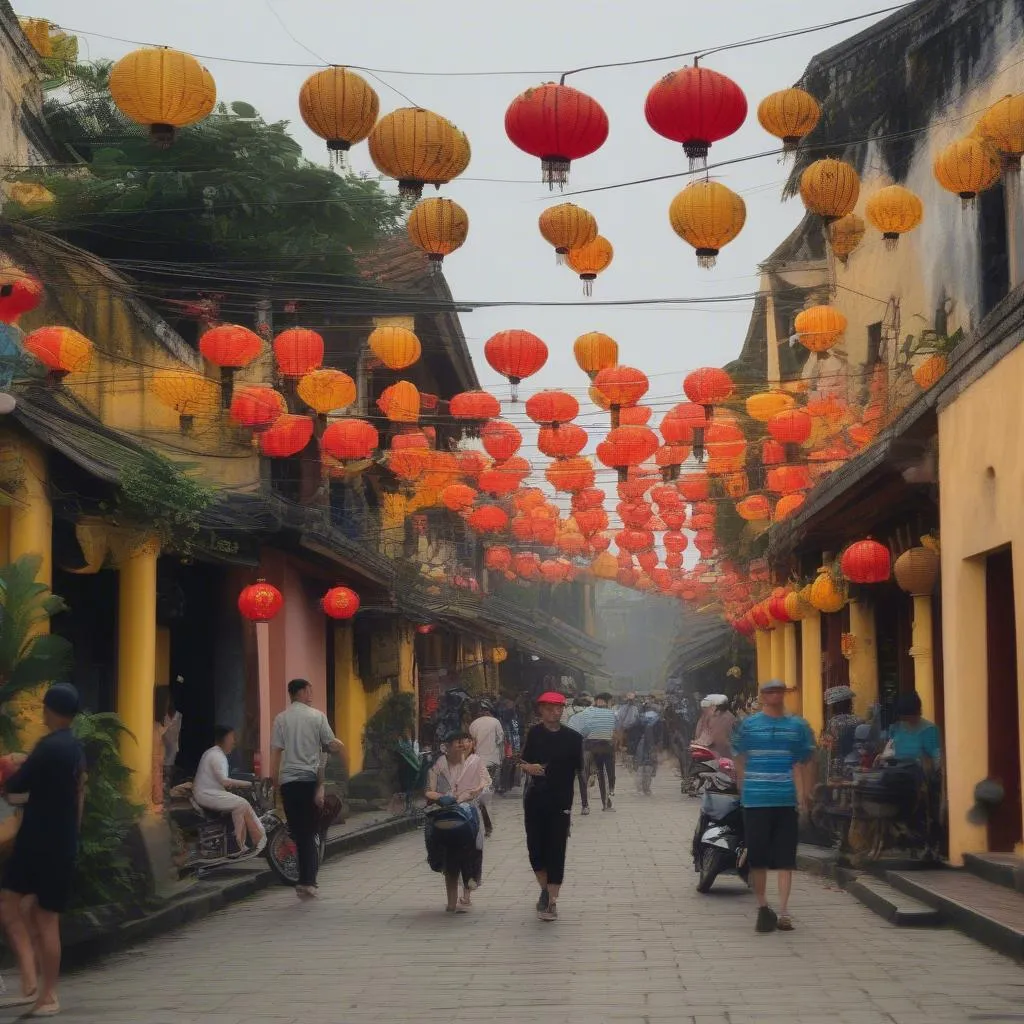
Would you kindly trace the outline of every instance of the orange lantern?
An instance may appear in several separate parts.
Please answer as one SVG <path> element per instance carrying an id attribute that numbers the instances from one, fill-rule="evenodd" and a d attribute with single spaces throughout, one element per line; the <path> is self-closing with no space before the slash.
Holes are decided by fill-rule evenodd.
<path id="1" fill-rule="evenodd" d="M 774 512 L 774 517 L 776 521 L 780 521 L 793 513 L 803 505 L 806 499 L 804 494 L 796 493 L 782 496 L 777 503 Z"/>
<path id="2" fill-rule="evenodd" d="M 580 457 L 555 460 L 546 470 L 546 478 L 556 490 L 572 493 L 593 486 L 595 475 L 594 468 L 589 459 Z"/>
<path id="3" fill-rule="evenodd" d="M 94 348 L 92 342 L 82 334 L 68 327 L 53 326 L 39 328 L 26 336 L 22 342 L 24 349 L 45 365 L 54 378 L 60 379 L 71 373 L 84 371 L 91 362 Z"/>
<path id="4" fill-rule="evenodd" d="M 368 337 L 368 346 L 384 366 L 393 370 L 405 369 L 418 361 L 422 352 L 421 343 L 413 331 L 394 325 L 382 325 L 374 329 Z"/>
<path id="5" fill-rule="evenodd" d="M 513 564 L 513 558 L 511 550 L 505 546 L 494 546 L 486 549 L 484 556 L 484 563 L 486 570 L 505 573 L 510 570 Z"/>
<path id="6" fill-rule="evenodd" d="M 728 372 L 716 367 L 704 367 L 693 371 L 684 378 L 683 387 L 684 393 L 691 402 L 704 408 L 707 419 L 711 418 L 714 406 L 726 402 L 734 394 L 735 386 Z"/>
<path id="7" fill-rule="evenodd" d="M 339 154 L 367 138 L 375 125 L 379 110 L 379 98 L 373 88 L 359 75 L 347 68 L 334 66 L 315 72 L 303 83 L 299 95 L 299 112 L 303 120 L 313 133 L 325 140 L 333 164 Z"/>
<path id="8" fill-rule="evenodd" d="M 593 386 L 603 397 L 611 411 L 612 426 L 616 428 L 620 424 L 619 410 L 625 407 L 636 405 L 649 390 L 649 379 L 642 371 L 628 366 L 614 365 L 600 370 L 593 378 Z"/>
<path id="9" fill-rule="evenodd" d="M 767 489 L 780 494 L 787 494 L 809 489 L 812 483 L 807 467 L 802 465 L 787 466 L 783 465 L 769 470 L 767 476 Z"/>
<path id="10" fill-rule="evenodd" d="M 441 501 L 449 510 L 459 513 L 467 512 L 473 505 L 478 493 L 474 488 L 462 483 L 454 483 L 445 487 L 441 493 Z"/>
<path id="11" fill-rule="evenodd" d="M 301 377 L 310 372 L 319 368 L 323 363 L 325 347 L 323 337 L 315 331 L 300 328 L 292 328 L 278 333 L 273 342 L 273 349 L 278 368 L 282 375 L 292 377 Z"/>
<path id="12" fill-rule="evenodd" d="M 221 399 L 223 408 L 229 408 L 230 404 L 233 377 L 236 370 L 247 366 L 259 356 L 262 350 L 262 341 L 258 335 L 244 327 L 237 325 L 226 324 L 209 329 L 199 338 L 199 351 L 208 361 L 221 368 Z"/>
<path id="13" fill-rule="evenodd" d="M 331 618 L 339 620 L 344 620 L 352 618 L 360 608 L 360 598 L 356 592 L 346 586 L 337 586 L 329 589 L 321 600 L 321 606 L 325 614 Z"/>
<path id="14" fill-rule="evenodd" d="M 831 306 L 819 305 L 801 311 L 795 318 L 794 325 L 800 343 L 809 350 L 821 354 L 825 353 L 835 345 L 842 336 L 847 326 L 847 319 L 843 313 Z"/>
<path id="15" fill-rule="evenodd" d="M 792 409 L 776 415 L 769 420 L 767 424 L 768 431 L 776 441 L 782 444 L 802 445 L 810 437 L 812 426 L 811 416 L 805 411 L 800 409 Z"/>
<path id="16" fill-rule="evenodd" d="M 757 117 L 762 127 L 770 134 L 782 140 L 784 152 L 791 152 L 797 148 L 801 140 L 815 128 L 820 118 L 820 108 L 813 96 L 801 89 L 794 87 L 775 92 L 765 97 L 758 106 Z"/>
<path id="17" fill-rule="evenodd" d="M 412 383 L 402 380 L 384 389 L 377 401 L 377 405 L 391 422 L 414 423 L 418 421 L 420 413 L 420 393 Z"/>
<path id="18" fill-rule="evenodd" d="M 319 415 L 324 416 L 332 412 L 341 412 L 355 402 L 357 395 L 357 388 L 353 379 L 342 371 L 334 369 L 319 369 L 306 374 L 299 380 L 296 389 L 298 396 Z"/>
<path id="19" fill-rule="evenodd" d="M 524 459 L 518 456 L 513 456 L 506 460 L 497 463 L 491 468 L 479 474 L 478 481 L 480 489 L 500 497 L 514 492 L 529 474 L 531 469 L 530 464 Z"/>
<path id="20" fill-rule="evenodd" d="M 813 162 L 802 173 L 799 184 L 799 190 L 806 209 L 830 222 L 852 213 L 859 197 L 860 185 L 859 175 L 851 164 L 832 158 L 827 158 Z"/>
<path id="21" fill-rule="evenodd" d="M 752 522 L 764 521 L 771 517 L 771 507 L 767 498 L 762 495 L 753 495 L 735 504 L 737 513 L 742 519 Z"/>
<path id="22" fill-rule="evenodd" d="M 574 356 L 578 365 L 592 380 L 601 371 L 616 364 L 618 360 L 618 346 L 614 339 L 607 335 L 600 332 L 589 332 L 578 337 L 574 343 Z"/>
<path id="23" fill-rule="evenodd" d="M 562 203 L 547 209 L 541 213 L 539 220 L 539 230 L 544 239 L 555 248 L 557 264 L 563 264 L 568 251 L 590 244 L 597 237 L 598 229 L 596 219 L 586 210 L 572 203 Z"/>
<path id="24" fill-rule="evenodd" d="M 468 237 L 469 219 L 465 210 L 450 199 L 434 197 L 423 200 L 411 211 L 407 225 L 407 232 L 413 244 L 426 253 L 432 265 L 439 265 L 444 258 L 461 247 Z"/>
<path id="25" fill-rule="evenodd" d="M 599 579 L 610 581 L 616 579 L 619 569 L 618 564 L 614 556 L 606 551 L 597 555 L 590 564 L 590 571 L 592 575 Z"/>
<path id="26" fill-rule="evenodd" d="M 583 283 L 583 292 L 586 297 L 592 295 L 594 279 L 612 263 L 614 252 L 611 243 L 601 235 L 597 235 L 593 240 L 585 245 L 569 250 L 566 260 L 569 267 L 578 274 Z"/>

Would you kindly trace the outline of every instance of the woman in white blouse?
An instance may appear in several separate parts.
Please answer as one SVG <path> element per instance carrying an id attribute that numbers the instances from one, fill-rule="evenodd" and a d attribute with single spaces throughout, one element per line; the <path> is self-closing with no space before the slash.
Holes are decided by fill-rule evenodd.
<path id="1" fill-rule="evenodd" d="M 193 783 L 193 797 L 202 808 L 218 812 L 231 814 L 235 827 L 235 834 L 239 849 L 239 855 L 249 852 L 246 842 L 247 831 L 253 845 L 252 853 L 259 854 L 265 848 L 267 840 L 264 828 L 251 804 L 242 797 L 230 792 L 231 789 L 248 789 L 252 787 L 252 782 L 232 779 L 229 774 L 228 755 L 233 751 L 235 744 L 235 734 L 232 728 L 218 725 L 215 730 L 215 744 L 202 755 Z"/>

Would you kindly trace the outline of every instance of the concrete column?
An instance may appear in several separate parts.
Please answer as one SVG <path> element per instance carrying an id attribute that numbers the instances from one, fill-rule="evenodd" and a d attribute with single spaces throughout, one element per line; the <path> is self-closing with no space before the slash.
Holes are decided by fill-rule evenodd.
<path id="1" fill-rule="evenodd" d="M 801 622 L 802 714 L 810 725 L 816 736 L 820 735 L 824 726 L 823 697 L 821 666 L 821 624 L 820 613 L 814 611 L 806 616 Z"/>
<path id="2" fill-rule="evenodd" d="M 149 805 L 151 795 L 151 777 L 153 764 L 154 692 L 157 664 L 156 620 L 158 542 L 151 540 L 139 544 L 122 559 L 120 567 L 118 619 L 118 663 L 116 712 L 130 733 L 123 741 L 122 757 L 133 773 L 131 785 L 136 800 Z"/>
<path id="3" fill-rule="evenodd" d="M 1012 291 L 1024 280 L 1024 225 L 1022 223 L 1021 188 L 1020 182 L 1021 172 L 1019 167 L 1004 167 L 1003 180 L 1009 278 L 1009 286 Z"/>
<path id="4" fill-rule="evenodd" d="M 399 692 L 407 692 L 414 693 L 416 688 L 415 681 L 415 655 L 414 630 L 409 623 L 402 621 L 398 626 L 399 646 L 399 663 L 398 686 Z"/>
<path id="5" fill-rule="evenodd" d="M 755 634 L 756 666 L 757 682 L 759 686 L 772 678 L 771 651 L 771 632 L 758 629 Z"/>
<path id="6" fill-rule="evenodd" d="M 254 624 L 256 641 L 257 664 L 259 740 L 259 750 L 261 762 L 261 772 L 269 777 L 271 761 L 271 743 L 273 722 L 272 707 L 272 677 L 270 659 L 270 622 L 258 622 Z"/>
<path id="7" fill-rule="evenodd" d="M 785 643 L 784 632 L 782 626 L 778 626 L 770 632 L 771 640 L 771 674 L 769 678 L 779 680 L 785 680 Z"/>
<path id="8" fill-rule="evenodd" d="M 933 723 L 936 719 L 936 706 L 932 642 L 933 634 L 932 595 L 914 595 L 913 603 L 912 645 L 909 652 L 914 662 L 915 689 L 922 702 L 922 715 Z"/>
<path id="9" fill-rule="evenodd" d="M 338 622 L 334 625 L 335 633 L 334 653 L 335 659 L 335 699 L 334 718 L 337 736 L 346 745 L 348 772 L 352 776 L 362 771 L 364 756 L 362 738 L 367 718 L 367 703 L 365 690 L 357 672 L 354 650 L 354 633 L 351 624 Z"/>
<path id="10" fill-rule="evenodd" d="M 855 694 L 854 712 L 864 718 L 878 699 L 879 687 L 874 608 L 862 602 L 852 600 L 849 605 L 850 613 L 850 630 L 854 637 L 855 648 L 850 661 L 850 681 Z"/>
<path id="11" fill-rule="evenodd" d="M 789 690 L 786 696 L 786 705 L 791 714 L 802 715 L 802 694 L 800 688 L 799 670 L 797 659 L 796 624 L 791 622 L 785 624 L 782 629 L 776 631 L 782 633 L 783 643 L 783 678 Z"/>
<path id="12" fill-rule="evenodd" d="M 48 474 L 47 462 L 44 450 L 34 442 L 18 439 L 15 444 L 19 465 L 20 483 L 9 512 L 8 554 L 11 562 L 25 555 L 38 555 L 42 558 L 36 580 L 48 587 L 52 587 L 52 509 L 47 488 Z M 42 699 L 47 683 L 18 695 L 14 702 L 21 743 L 29 751 L 43 734 L 42 713 Z M 37 624 L 36 633 L 49 633 L 49 620 Z"/>

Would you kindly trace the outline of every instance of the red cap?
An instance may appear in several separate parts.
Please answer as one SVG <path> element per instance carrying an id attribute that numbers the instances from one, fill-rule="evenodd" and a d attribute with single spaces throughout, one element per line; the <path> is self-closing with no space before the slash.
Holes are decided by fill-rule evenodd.
<path id="1" fill-rule="evenodd" d="M 564 706 L 567 700 L 563 694 L 553 691 L 549 691 L 540 695 L 537 699 L 537 704 L 548 704 Z"/>

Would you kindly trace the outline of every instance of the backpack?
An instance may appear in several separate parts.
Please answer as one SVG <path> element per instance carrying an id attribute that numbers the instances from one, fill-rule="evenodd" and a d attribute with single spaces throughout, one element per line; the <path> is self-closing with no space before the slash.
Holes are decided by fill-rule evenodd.
<path id="1" fill-rule="evenodd" d="M 441 804 L 435 809 L 429 810 L 426 816 L 427 828 L 427 835 L 426 839 L 428 847 L 433 843 L 448 849 L 475 845 L 479 824 L 476 810 L 470 805 L 453 803 L 447 805 Z"/>

